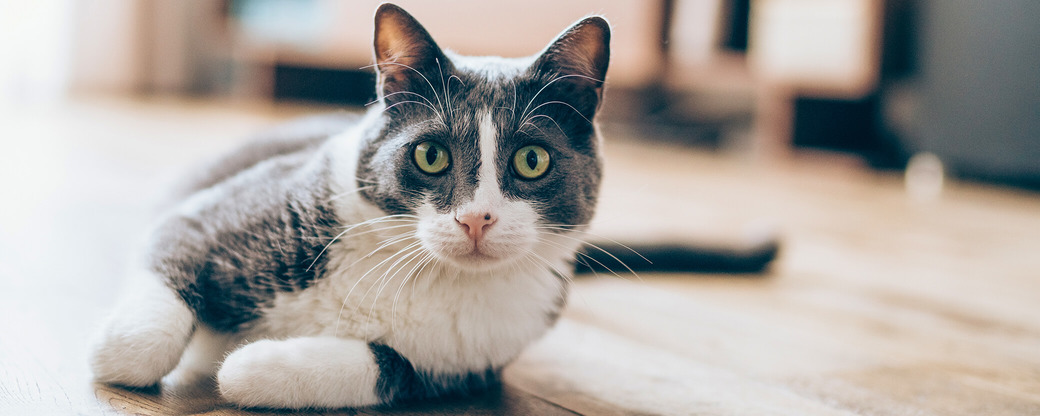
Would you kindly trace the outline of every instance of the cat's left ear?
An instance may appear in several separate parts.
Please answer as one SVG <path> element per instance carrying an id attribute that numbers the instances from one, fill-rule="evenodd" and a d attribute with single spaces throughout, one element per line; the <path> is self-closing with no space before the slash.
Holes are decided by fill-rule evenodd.
<path id="1" fill-rule="evenodd" d="M 385 3 L 378 7 L 375 14 L 374 50 L 379 87 L 378 93 L 381 98 L 392 92 L 409 90 L 416 86 L 411 83 L 417 83 L 420 88 L 433 88 L 429 81 L 443 78 L 434 71 L 451 72 L 452 65 L 427 31 L 414 17 L 396 5 Z"/>
<path id="2" fill-rule="evenodd" d="M 601 96 L 609 61 L 610 26 L 606 20 L 599 16 L 590 16 L 577 22 L 562 32 L 542 53 L 535 61 L 532 69 L 544 73 L 554 73 L 566 78 L 566 81 L 595 89 L 597 95 Z"/>

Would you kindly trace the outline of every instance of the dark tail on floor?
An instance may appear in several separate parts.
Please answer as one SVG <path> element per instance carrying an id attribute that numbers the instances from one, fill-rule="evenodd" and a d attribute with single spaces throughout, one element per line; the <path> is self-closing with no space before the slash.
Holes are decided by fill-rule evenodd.
<path id="1" fill-rule="evenodd" d="M 626 244 L 615 242 L 597 242 L 592 245 L 586 245 L 578 254 L 576 264 L 576 273 L 621 274 L 629 273 L 680 272 L 748 274 L 765 272 L 780 250 L 779 238 L 772 237 L 745 244 L 712 246 L 708 244 L 692 243 L 644 243 Z"/>

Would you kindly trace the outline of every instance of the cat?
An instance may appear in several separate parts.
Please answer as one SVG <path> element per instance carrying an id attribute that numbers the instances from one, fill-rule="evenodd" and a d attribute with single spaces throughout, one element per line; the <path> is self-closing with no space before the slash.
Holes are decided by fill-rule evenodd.
<path id="1" fill-rule="evenodd" d="M 584 250 L 582 235 L 595 211 L 602 173 L 601 142 L 594 119 L 602 101 L 609 56 L 610 26 L 602 16 L 589 16 L 568 27 L 541 52 L 529 58 L 469 57 L 441 49 L 414 17 L 393 4 L 383 4 L 375 11 L 374 51 L 378 101 L 362 116 L 344 115 L 304 120 L 237 150 L 190 181 L 152 231 L 145 255 L 131 278 L 139 286 L 114 309 L 92 351 L 91 364 L 96 381 L 130 387 L 154 386 L 173 371 L 213 378 L 223 398 L 245 408 L 334 408 L 372 406 L 480 391 L 496 384 L 498 372 L 553 325 L 563 309 L 576 260 L 592 270 L 608 268 L 603 262 L 624 260 L 619 248 Z"/>

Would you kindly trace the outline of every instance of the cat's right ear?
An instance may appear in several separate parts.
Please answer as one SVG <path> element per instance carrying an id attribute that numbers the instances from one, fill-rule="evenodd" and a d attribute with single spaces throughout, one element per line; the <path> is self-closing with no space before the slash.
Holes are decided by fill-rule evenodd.
<path id="1" fill-rule="evenodd" d="M 374 51 L 378 83 L 377 91 L 381 99 L 394 92 L 414 90 L 416 88 L 426 88 L 430 80 L 443 78 L 435 72 L 447 73 L 451 71 L 451 64 L 426 30 L 414 17 L 396 5 L 385 3 L 379 6 L 375 14 Z"/>
<path id="2" fill-rule="evenodd" d="M 610 24 L 601 16 L 591 16 L 577 22 L 562 32 L 537 58 L 532 67 L 536 73 L 547 74 L 553 77 L 553 82 L 560 81 L 560 86 L 569 85 L 578 88 L 568 93 L 568 102 L 586 120 L 591 120 L 597 110 L 602 99 L 604 82 L 609 62 Z"/>
<path id="3" fill-rule="evenodd" d="M 590 86 L 598 91 L 602 89 L 609 62 L 610 52 L 609 48 L 611 31 L 609 23 L 602 16 L 589 16 L 577 22 L 565 30 L 543 51 L 534 64 L 535 70 L 545 73 L 561 74 L 572 77 L 569 81 L 584 84 Z"/>

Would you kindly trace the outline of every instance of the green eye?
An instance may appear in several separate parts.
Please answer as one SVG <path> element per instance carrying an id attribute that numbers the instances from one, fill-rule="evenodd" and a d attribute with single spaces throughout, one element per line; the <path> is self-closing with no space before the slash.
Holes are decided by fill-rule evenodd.
<path id="1" fill-rule="evenodd" d="M 548 170 L 550 163 L 550 157 L 548 152 L 542 147 L 535 145 L 530 145 L 522 148 L 517 151 L 513 159 L 513 163 L 516 173 L 521 177 L 525 179 L 536 179 L 544 175 Z"/>
<path id="2" fill-rule="evenodd" d="M 429 141 L 418 144 L 415 149 L 414 158 L 417 165 L 421 170 L 429 174 L 434 175 L 444 172 L 448 167 L 450 163 L 450 155 L 448 151 L 444 146 L 434 142 Z"/>

